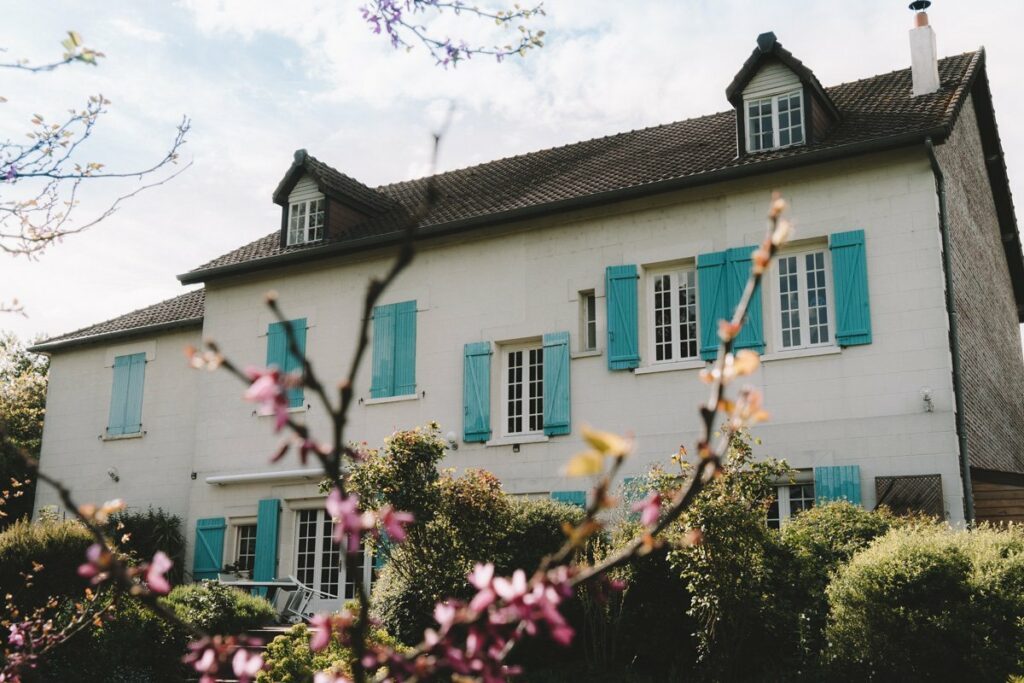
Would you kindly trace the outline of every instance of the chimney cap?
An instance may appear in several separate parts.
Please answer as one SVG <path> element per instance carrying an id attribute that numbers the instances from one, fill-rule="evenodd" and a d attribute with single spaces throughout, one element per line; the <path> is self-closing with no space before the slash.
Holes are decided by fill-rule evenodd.
<path id="1" fill-rule="evenodd" d="M 768 31 L 757 36 L 757 43 L 758 47 L 763 54 L 771 51 L 777 42 L 777 38 L 774 32 Z"/>
<path id="2" fill-rule="evenodd" d="M 931 4 L 931 0 L 916 0 L 909 4 L 909 9 L 920 12 L 926 10 Z"/>

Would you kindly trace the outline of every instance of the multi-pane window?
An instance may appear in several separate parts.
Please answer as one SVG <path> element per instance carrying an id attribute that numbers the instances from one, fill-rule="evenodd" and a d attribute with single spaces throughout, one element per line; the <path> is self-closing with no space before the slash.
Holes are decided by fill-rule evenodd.
<path id="1" fill-rule="evenodd" d="M 256 532 L 257 528 L 255 524 L 249 525 L 241 525 L 237 527 L 236 548 L 236 560 L 235 564 L 238 570 L 251 572 L 253 570 L 256 551 Z"/>
<path id="2" fill-rule="evenodd" d="M 324 221 L 324 198 L 319 198 L 291 203 L 289 211 L 289 222 L 287 243 L 289 246 L 317 241 L 323 239 Z"/>
<path id="3" fill-rule="evenodd" d="M 777 292 L 779 331 L 779 344 L 781 349 L 793 349 L 834 344 L 831 328 L 830 303 L 826 254 L 821 250 L 801 254 L 781 256 L 778 260 Z"/>
<path id="4" fill-rule="evenodd" d="M 298 524 L 295 575 L 299 582 L 317 592 L 310 608 L 316 611 L 331 611 L 340 609 L 343 601 L 356 598 L 360 583 L 369 590 L 373 580 L 372 564 L 365 546 L 362 542 L 351 563 L 344 552 L 344 545 L 337 545 L 333 539 L 333 519 L 322 509 L 298 510 Z"/>
<path id="5" fill-rule="evenodd" d="M 698 357 L 697 303 L 696 277 L 693 268 L 665 273 L 658 273 L 651 277 L 651 334 L 654 361 L 661 362 L 694 359 Z"/>
<path id="6" fill-rule="evenodd" d="M 780 148 L 803 143 L 805 141 L 804 128 L 805 118 L 801 90 L 773 96 L 745 101 L 748 147 L 748 151 L 761 151 Z"/>
<path id="7" fill-rule="evenodd" d="M 506 435 L 537 433 L 543 431 L 543 347 L 530 347 L 506 351 L 505 377 Z"/>
<path id="8" fill-rule="evenodd" d="M 778 529 L 783 521 L 795 516 L 800 513 L 813 507 L 815 500 L 814 483 L 799 483 L 778 487 L 776 498 L 772 501 L 767 514 L 767 523 L 770 528 Z"/>
<path id="9" fill-rule="evenodd" d="M 580 293 L 581 336 L 582 344 L 581 350 L 586 351 L 594 351 L 597 347 L 597 309 L 595 292 L 591 290 Z"/>

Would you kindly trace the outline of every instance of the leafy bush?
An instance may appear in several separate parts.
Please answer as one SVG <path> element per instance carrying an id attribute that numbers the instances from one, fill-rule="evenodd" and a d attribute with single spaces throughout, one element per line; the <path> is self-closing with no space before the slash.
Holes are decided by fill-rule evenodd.
<path id="1" fill-rule="evenodd" d="M 307 683 L 313 680 L 314 672 L 327 671 L 337 676 L 351 676 L 351 665 L 352 653 L 350 649 L 342 646 L 335 641 L 322 651 L 315 653 L 309 649 L 310 632 L 306 624 L 298 624 L 269 643 L 264 654 L 265 667 L 257 676 L 256 683 Z M 368 643 L 384 645 L 401 651 L 401 645 L 381 629 L 369 632 Z"/>
<path id="2" fill-rule="evenodd" d="M 831 610 L 827 632 L 827 655 L 833 678 L 851 680 L 950 680 L 1001 681 L 1024 670 L 1024 535 L 1020 529 L 982 529 L 971 532 L 955 531 L 941 525 L 914 525 L 892 531 L 841 568 L 827 590 Z"/>
<path id="3" fill-rule="evenodd" d="M 419 642 L 425 629 L 433 624 L 433 606 L 444 597 L 467 598 L 471 595 L 466 576 L 476 562 L 494 562 L 499 573 L 510 573 L 514 568 L 535 568 L 542 556 L 557 548 L 563 540 L 562 522 L 581 520 L 582 510 L 552 501 L 519 500 L 505 494 L 498 479 L 484 470 L 469 470 L 460 476 L 437 469 L 447 446 L 436 423 L 390 436 L 381 451 L 369 451 L 353 471 L 348 484 L 368 508 L 388 505 L 413 512 L 416 521 L 409 526 L 407 541 L 390 549 L 390 556 L 374 588 L 374 611 L 386 630 L 408 644 Z"/>
<path id="4" fill-rule="evenodd" d="M 186 679 L 181 662 L 189 638 L 184 631 L 169 624 L 134 599 L 122 596 L 113 610 L 100 624 L 77 634 L 46 657 L 40 670 L 25 678 L 25 682 L 66 680 L 87 683 L 102 683 L 113 682 L 136 683 L 143 681 L 170 683 Z M 98 599 L 102 605 L 109 605 L 110 598 L 109 594 Z"/>
<path id="5" fill-rule="evenodd" d="M 78 566 L 84 562 L 86 550 L 93 540 L 89 532 L 77 521 L 42 521 L 34 523 L 22 518 L 12 524 L 0 534 L 0 595 L 10 594 L 14 605 L 24 610 L 44 605 L 50 597 L 80 597 L 87 583 L 77 575 Z M 26 581 L 27 574 L 34 575 L 32 580 Z"/>
<path id="6" fill-rule="evenodd" d="M 119 550 L 126 553 L 137 562 L 148 562 L 157 551 L 164 551 L 175 563 L 167 576 L 174 586 L 182 581 L 185 549 L 185 538 L 181 530 L 182 518 L 159 509 L 149 508 L 146 512 L 138 511 L 125 511 L 112 516 L 105 529 L 106 533 L 118 543 Z"/>
<path id="7" fill-rule="evenodd" d="M 174 611 L 180 619 L 208 632 L 226 634 L 237 634 L 273 622 L 277 615 L 276 611 L 268 601 L 261 597 L 251 595 L 235 588 L 211 581 L 202 582 L 175 587 L 164 600 Z"/>
<path id="8" fill-rule="evenodd" d="M 868 511 L 847 501 L 834 501 L 806 510 L 781 527 L 782 542 L 794 559 L 790 574 L 802 590 L 796 606 L 799 613 L 799 643 L 802 674 L 815 676 L 820 653 L 824 646 L 824 633 L 828 612 L 828 603 L 825 591 L 835 572 L 875 539 L 885 535 L 889 530 L 907 522 L 894 516 L 885 507 L 875 511 Z"/>
<path id="9" fill-rule="evenodd" d="M 702 544 L 682 547 L 669 553 L 669 560 L 692 596 L 689 614 L 697 623 L 698 673 L 713 680 L 761 680 L 779 677 L 793 668 L 791 653 L 795 652 L 796 623 L 794 602 L 801 587 L 794 586 L 789 555 L 777 533 L 766 526 L 766 511 L 774 492 L 774 482 L 789 471 L 785 463 L 773 460 L 753 461 L 750 442 L 743 434 L 732 441 L 722 477 L 715 479 L 702 491 L 673 528 L 674 537 L 682 542 L 688 530 L 697 529 L 704 535 Z"/>

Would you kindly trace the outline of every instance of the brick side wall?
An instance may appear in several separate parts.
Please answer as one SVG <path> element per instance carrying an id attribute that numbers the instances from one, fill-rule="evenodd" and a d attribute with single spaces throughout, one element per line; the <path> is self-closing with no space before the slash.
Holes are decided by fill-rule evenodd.
<path id="1" fill-rule="evenodd" d="M 964 410 L 971 467 L 1010 472 L 1024 472 L 1024 361 L 1014 296 L 983 155 L 972 98 L 968 100 L 948 141 L 936 150 L 946 181 L 955 303 L 958 317 L 964 392 Z"/>

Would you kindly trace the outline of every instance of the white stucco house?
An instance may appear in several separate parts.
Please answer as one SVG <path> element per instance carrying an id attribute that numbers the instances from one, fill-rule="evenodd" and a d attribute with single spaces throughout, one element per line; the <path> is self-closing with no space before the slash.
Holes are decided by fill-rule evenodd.
<path id="1" fill-rule="evenodd" d="M 374 311 L 372 359 L 359 377 L 349 435 L 375 444 L 396 429 L 437 421 L 453 436 L 447 465 L 492 470 L 510 493 L 583 500 L 582 484 L 559 475 L 562 464 L 579 449 L 582 423 L 636 436 L 627 476 L 637 476 L 696 438 L 695 407 L 705 394 L 697 373 L 714 357 L 716 324 L 736 301 L 773 189 L 787 197 L 798 232 L 759 293 L 739 345 L 760 352 L 764 364 L 752 381 L 763 389 L 773 420 L 757 428 L 761 454 L 784 458 L 800 472 L 796 484 L 782 483 L 769 521 L 775 525 L 818 500 L 846 497 L 870 509 L 883 501 L 899 509 L 923 509 L 955 521 L 1020 518 L 1024 510 L 1024 370 L 1018 326 L 1024 312 L 1024 265 L 982 50 L 936 60 L 933 31 L 922 19 L 912 33 L 913 67 L 827 88 L 768 32 L 727 87 L 721 113 L 517 156 L 437 175 L 440 198 L 418 225 L 417 256 Z M 53 358 L 41 466 L 69 482 L 84 501 L 124 497 L 132 506 L 156 506 L 183 516 L 191 539 L 186 568 L 198 579 L 236 561 L 264 579 L 291 575 L 342 600 L 371 575 L 371 561 L 347 568 L 330 542 L 314 466 L 268 462 L 277 442 L 269 420 L 240 399 L 242 387 L 229 374 L 188 371 L 181 349 L 209 337 L 237 362 L 293 365 L 262 295 L 272 288 L 323 377 L 342 377 L 356 341 L 354 328 L 368 279 L 386 270 L 426 179 L 369 187 L 299 150 L 272 198 L 282 209 L 279 229 L 178 277 L 184 285 L 203 285 L 171 300 L 38 344 Z M 324 433 L 328 422 L 311 398 L 296 390 L 291 398 L 294 415 Z M 36 508 L 60 504 L 43 486 Z"/>

